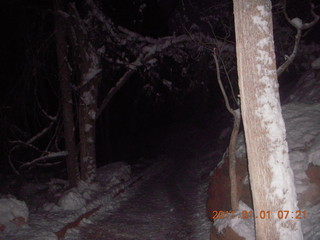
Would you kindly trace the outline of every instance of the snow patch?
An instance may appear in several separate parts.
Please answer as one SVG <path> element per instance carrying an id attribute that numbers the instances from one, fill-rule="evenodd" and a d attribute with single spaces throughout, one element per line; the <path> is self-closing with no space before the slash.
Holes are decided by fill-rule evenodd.
<path id="1" fill-rule="evenodd" d="M 131 166 L 124 162 L 115 162 L 102 167 L 98 169 L 97 174 L 97 179 L 99 183 L 104 185 L 105 187 L 110 186 L 110 187 L 125 181 L 129 180 L 131 176 Z"/>
<path id="2" fill-rule="evenodd" d="M 245 185 L 249 184 L 249 175 L 248 174 L 244 177 L 243 182 L 243 184 L 247 184 Z"/>
<path id="3" fill-rule="evenodd" d="M 270 15 L 269 13 L 270 12 L 266 10 L 265 6 L 261 5 L 256 7 L 259 12 L 260 12 L 261 16 L 266 17 Z"/>
<path id="4" fill-rule="evenodd" d="M 294 102 L 286 105 L 282 107 L 283 116 L 286 124 L 286 133 L 289 150 L 290 165 L 294 176 L 294 182 L 298 199 L 303 199 L 310 189 L 314 189 L 315 185 L 311 183 L 305 172 L 309 165 L 312 164 L 320 166 L 320 104 L 307 104 Z M 302 218 L 301 222 L 304 240 L 320 239 L 320 201 L 316 199 L 311 199 L 315 201 L 312 203 L 306 201 L 304 206 L 299 203 L 300 210 L 307 212 L 307 218 Z M 240 133 L 238 137 L 236 154 L 237 158 L 244 158 L 246 155 L 245 143 L 243 133 Z M 282 177 L 278 179 L 279 182 L 274 184 L 281 184 L 284 178 Z M 220 229 L 224 226 L 222 224 L 229 225 L 226 223 L 221 223 Z"/>
<path id="5" fill-rule="evenodd" d="M 90 124 L 85 124 L 85 132 L 89 132 L 93 126 Z"/>
<path id="6" fill-rule="evenodd" d="M 257 44 L 257 45 L 259 48 L 263 48 L 270 43 L 270 38 L 264 38 L 260 40 L 259 41 Z"/>
<path id="7" fill-rule="evenodd" d="M 25 202 L 23 201 L 18 200 L 9 194 L 8 196 L 4 196 L 0 198 L 0 227 L 1 225 L 5 226 L 4 231 L 8 231 L 17 227 L 21 226 L 25 226 L 28 220 L 29 216 L 29 210 Z"/>
<path id="8" fill-rule="evenodd" d="M 6 196 L 8 197 L 1 198 L 0 201 L 0 224 L 5 224 L 13 220 L 14 218 L 19 217 L 23 217 L 27 222 L 29 215 L 29 211 L 27 206 L 25 202 L 16 199 L 12 196 Z"/>
<path id="9" fill-rule="evenodd" d="M 94 66 L 95 67 L 91 67 L 88 71 L 86 75 L 84 77 L 84 81 L 87 83 L 88 82 L 98 75 L 102 70 L 101 68 L 97 68 Z"/>
<path id="10" fill-rule="evenodd" d="M 91 90 L 83 92 L 82 96 L 81 97 L 82 100 L 85 105 L 89 105 L 93 103 L 94 102 L 94 98 L 91 92 Z"/>
<path id="11" fill-rule="evenodd" d="M 246 239 L 247 240 L 255 240 L 255 236 L 254 221 L 253 219 L 243 219 L 241 215 L 243 211 L 244 211 L 248 212 L 253 211 L 250 207 L 245 204 L 244 202 L 240 201 L 239 204 L 239 209 L 235 215 L 236 217 L 232 219 L 231 220 L 229 226 L 240 236 Z"/>
<path id="12" fill-rule="evenodd" d="M 86 202 L 82 197 L 81 194 L 73 190 L 70 191 L 65 193 L 62 196 L 59 201 L 59 206 L 63 208 L 65 210 L 77 210 L 82 208 L 85 206 Z"/>
<path id="13" fill-rule="evenodd" d="M 311 64 L 311 67 L 316 70 L 320 69 L 320 58 L 316 58 L 318 59 L 313 60 Z"/>
<path id="14" fill-rule="evenodd" d="M 88 115 L 94 120 L 96 117 L 96 111 L 91 109 L 90 111 L 89 109 Z"/>
<path id="15" fill-rule="evenodd" d="M 303 25 L 303 23 L 301 19 L 299 18 L 293 18 L 291 21 L 291 22 L 296 28 L 301 29 Z"/>
<path id="16" fill-rule="evenodd" d="M 148 6 L 144 3 L 140 5 L 139 8 L 139 12 L 142 13 L 143 11 L 143 10 Z"/>
<path id="17" fill-rule="evenodd" d="M 171 92 L 172 88 L 172 82 L 165 79 L 162 79 L 162 82 Z"/>
<path id="18" fill-rule="evenodd" d="M 221 233 L 225 228 L 229 226 L 230 227 L 240 236 L 246 239 L 247 240 L 254 240 L 255 238 L 254 220 L 249 218 L 245 219 L 242 216 L 242 212 L 244 211 L 248 212 L 253 211 L 252 209 L 243 202 L 239 200 L 239 209 L 238 211 L 234 213 L 234 217 L 218 219 L 215 220 L 214 223 L 215 228 L 218 230 L 218 233 Z"/>

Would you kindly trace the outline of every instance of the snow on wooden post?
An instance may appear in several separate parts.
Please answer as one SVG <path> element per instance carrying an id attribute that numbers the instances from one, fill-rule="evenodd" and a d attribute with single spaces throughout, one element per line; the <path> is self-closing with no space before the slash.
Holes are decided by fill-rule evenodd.
<path id="1" fill-rule="evenodd" d="M 237 59 L 242 114 L 245 133 L 249 166 L 250 179 L 252 191 L 255 215 L 256 239 L 303 239 L 300 221 L 290 218 L 279 219 L 278 211 L 285 211 L 296 212 L 297 208 L 296 192 L 293 180 L 293 173 L 289 162 L 288 149 L 284 122 L 282 117 L 279 97 L 274 47 L 271 8 L 270 0 L 234 0 L 234 6 L 236 37 Z M 270 211 L 270 219 L 260 217 L 260 213 Z"/>

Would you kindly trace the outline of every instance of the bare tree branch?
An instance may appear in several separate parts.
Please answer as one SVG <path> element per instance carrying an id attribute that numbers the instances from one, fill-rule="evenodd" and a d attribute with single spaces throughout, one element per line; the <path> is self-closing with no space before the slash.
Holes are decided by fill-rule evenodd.
<path id="1" fill-rule="evenodd" d="M 17 169 L 14 165 L 12 161 L 12 153 L 21 146 L 26 146 L 34 150 L 40 152 L 44 152 L 41 150 L 33 144 L 35 141 L 43 136 L 48 132 L 49 132 L 56 122 L 57 117 L 56 115 L 50 123 L 49 126 L 43 129 L 28 140 L 27 141 L 17 140 L 11 141 L 9 142 L 15 145 L 10 149 L 8 156 L 8 160 L 10 165 L 12 169 L 15 174 L 20 175 L 19 171 Z"/>
<path id="2" fill-rule="evenodd" d="M 237 184 L 236 163 L 236 146 L 237 138 L 239 130 L 241 118 L 240 111 L 239 109 L 233 110 L 230 106 L 228 98 L 225 92 L 224 87 L 221 80 L 220 69 L 218 59 L 216 53 L 216 49 L 213 49 L 213 56 L 215 61 L 217 77 L 220 88 L 224 98 L 227 110 L 233 115 L 234 119 L 233 128 L 232 133 L 230 139 L 228 151 L 229 159 L 229 173 L 231 189 L 231 204 L 232 210 L 237 211 L 239 206 L 239 202 L 240 198 Z"/>
<path id="3" fill-rule="evenodd" d="M 171 47 L 181 44 L 188 43 L 193 43 L 189 36 L 183 35 L 176 37 L 167 37 L 156 40 L 152 40 L 152 44 L 144 46 L 141 50 L 142 53 L 137 57 L 135 61 L 130 64 L 129 65 L 128 69 L 122 76 L 113 88 L 110 89 L 103 100 L 97 112 L 97 119 L 101 114 L 106 107 L 112 98 L 118 91 L 129 79 L 133 73 L 137 71 L 139 67 L 144 66 L 147 62 L 156 57 L 156 55 L 162 52 Z M 151 41 L 149 37 L 148 40 Z"/>
<path id="4" fill-rule="evenodd" d="M 285 62 L 277 69 L 277 73 L 278 77 L 283 73 L 294 60 L 297 54 L 298 48 L 302 35 L 302 30 L 305 30 L 310 28 L 314 26 L 319 20 L 320 16 L 315 13 L 314 9 L 315 9 L 314 5 L 311 5 L 311 13 L 314 18 L 310 23 L 303 23 L 301 19 L 297 18 L 290 19 L 286 11 L 286 1 L 284 1 L 283 12 L 286 19 L 296 30 L 297 32 L 295 36 L 295 42 L 294 47 L 291 54 L 287 58 Z"/>
<path id="5" fill-rule="evenodd" d="M 235 110 L 231 108 L 229 101 L 227 96 L 223 85 L 221 80 L 220 69 L 218 59 L 216 53 L 216 49 L 213 49 L 213 55 L 215 62 L 216 66 L 217 78 L 219 86 L 224 98 L 227 110 L 234 116 L 236 115 Z"/>
<path id="6" fill-rule="evenodd" d="M 141 55 L 130 65 L 133 66 L 128 69 L 130 70 L 127 70 L 116 84 L 114 87 L 112 87 L 103 100 L 99 108 L 98 109 L 96 117 L 98 118 L 101 114 L 112 98 L 118 91 L 129 79 L 132 75 L 137 69 L 141 64 L 142 55 Z"/>
<path id="7" fill-rule="evenodd" d="M 58 152 L 51 152 L 45 155 L 32 160 L 32 161 L 26 163 L 20 166 L 20 169 L 32 166 L 40 162 L 46 161 L 57 158 L 65 157 L 69 154 L 68 153 L 67 151 L 62 151 Z"/>

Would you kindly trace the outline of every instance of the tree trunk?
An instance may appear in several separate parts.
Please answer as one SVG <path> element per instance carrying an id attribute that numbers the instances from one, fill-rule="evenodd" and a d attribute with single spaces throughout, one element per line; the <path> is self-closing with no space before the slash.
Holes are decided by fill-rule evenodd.
<path id="1" fill-rule="evenodd" d="M 95 147 L 96 139 L 96 134 L 95 130 L 97 105 L 97 89 L 96 84 L 93 82 L 86 87 L 86 88 L 82 90 L 80 94 L 79 105 L 79 117 L 78 115 L 79 123 L 80 152 L 80 161 L 81 175 L 81 179 L 88 182 L 93 182 L 95 178 L 96 174 L 96 151 Z M 82 71 L 81 75 L 84 76 L 86 73 Z"/>
<path id="2" fill-rule="evenodd" d="M 233 110 L 233 114 L 234 120 L 232 133 L 230 139 L 228 151 L 229 155 L 229 172 L 231 191 L 231 206 L 233 211 L 237 211 L 238 210 L 240 197 L 238 186 L 236 170 L 236 146 L 240 125 L 241 120 L 240 111 L 238 108 L 237 110 Z"/>
<path id="3" fill-rule="evenodd" d="M 246 141 L 249 166 L 250 180 L 254 205 L 256 230 L 256 239 L 303 239 L 299 220 L 291 218 L 285 219 L 279 219 L 277 213 L 284 210 L 292 212 L 298 210 L 292 170 L 290 166 L 284 121 L 282 117 L 279 96 L 276 70 L 272 23 L 271 4 L 270 0 L 234 0 L 234 6 L 236 37 L 237 59 L 241 105 Z M 259 214 L 270 210 L 270 219 L 261 219 Z"/>
<path id="4" fill-rule="evenodd" d="M 229 165 L 230 188 L 231 196 L 231 207 L 233 211 L 237 211 L 239 206 L 239 201 L 240 199 L 238 186 L 237 182 L 236 165 L 236 146 L 239 129 L 241 120 L 240 110 L 238 109 L 232 109 L 229 102 L 228 98 L 221 80 L 220 70 L 218 58 L 216 54 L 216 50 L 214 48 L 213 52 L 213 56 L 215 61 L 217 76 L 218 83 L 221 91 L 224 98 L 226 107 L 229 112 L 233 115 L 234 120 L 233 127 L 229 143 L 228 151 Z"/>
<path id="5" fill-rule="evenodd" d="M 63 9 L 62 5 L 61 0 L 54 0 L 55 8 L 55 18 L 56 44 L 58 67 L 58 75 L 60 83 L 61 102 L 63 113 L 63 120 L 64 132 L 65 146 L 68 153 L 66 161 L 67 161 L 67 167 L 69 183 L 71 187 L 76 186 L 79 179 L 79 173 L 77 161 L 77 153 L 75 141 L 74 128 L 75 130 L 74 121 L 74 117 L 72 96 L 70 80 L 71 73 L 68 67 L 67 57 L 68 55 L 68 49 L 66 39 L 65 24 L 61 17 L 58 13 L 58 11 Z"/>
<path id="6" fill-rule="evenodd" d="M 69 4 L 69 11 L 72 17 L 72 32 L 75 32 L 72 36 L 73 46 L 77 51 L 75 59 L 75 62 L 78 66 L 80 74 L 80 82 L 78 88 L 79 93 L 78 110 L 79 130 L 80 152 L 80 159 L 81 179 L 88 182 L 93 182 L 96 175 L 96 135 L 95 128 L 96 130 L 97 104 L 98 87 L 101 69 L 100 64 L 100 59 L 95 48 L 93 46 L 89 40 L 88 31 L 85 21 L 81 19 L 76 8 L 75 4 Z"/>

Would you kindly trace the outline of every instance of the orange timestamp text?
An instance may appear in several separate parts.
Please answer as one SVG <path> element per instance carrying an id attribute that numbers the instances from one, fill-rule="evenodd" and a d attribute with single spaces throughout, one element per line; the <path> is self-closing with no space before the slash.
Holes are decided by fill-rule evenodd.
<path id="1" fill-rule="evenodd" d="M 247 210 L 241 211 L 242 212 L 236 214 L 236 212 L 234 211 L 215 211 L 217 210 L 211 212 L 213 213 L 212 219 L 236 218 L 249 219 L 271 219 L 271 211 L 261 211 L 257 214 L 256 215 L 254 211 L 245 211 Z M 279 219 L 306 219 L 307 215 L 306 211 L 296 210 L 298 211 L 280 210 L 275 212 L 275 217 Z"/>

